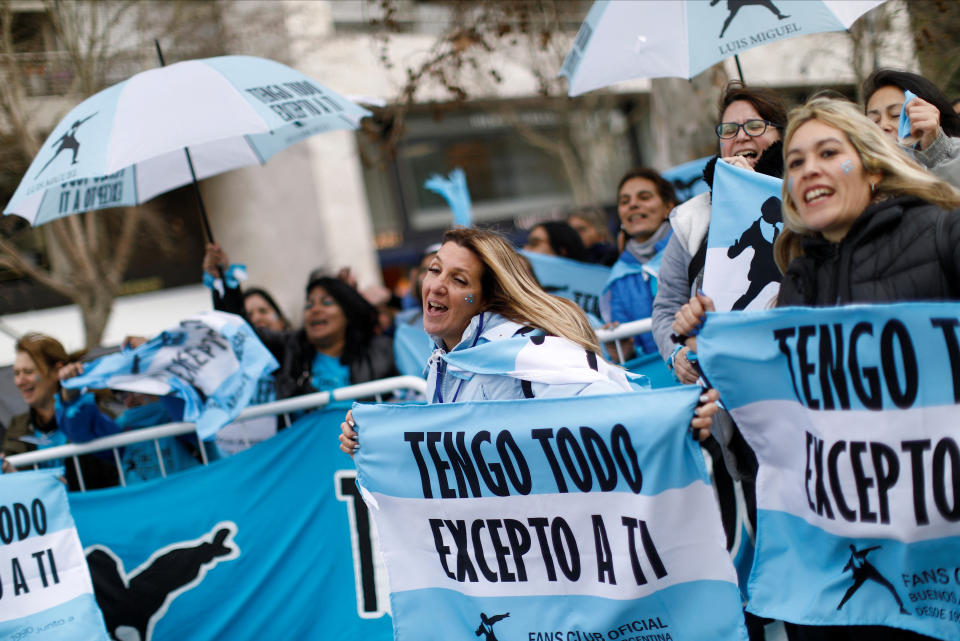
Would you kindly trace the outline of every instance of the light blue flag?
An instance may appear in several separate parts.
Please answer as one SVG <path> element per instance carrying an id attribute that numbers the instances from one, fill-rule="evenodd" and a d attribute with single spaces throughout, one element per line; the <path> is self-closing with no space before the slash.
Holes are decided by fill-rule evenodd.
<path id="1" fill-rule="evenodd" d="M 911 131 L 912 127 L 910 119 L 906 109 L 908 103 L 917 97 L 914 93 L 908 90 L 904 90 L 904 101 L 901 110 L 898 123 L 898 140 L 900 144 L 910 146 L 916 141 L 911 139 Z"/>
<path id="2" fill-rule="evenodd" d="M 0 475 L 0 625 L 0 639 L 37 641 L 109 641 L 109 637 L 95 599 L 93 587 L 68 504 L 65 485 L 56 477 L 64 472 L 62 468 L 54 471 L 30 471 Z"/>
<path id="3" fill-rule="evenodd" d="M 513 401 L 472 402 L 421 406 L 355 405 L 353 411 L 362 444 L 356 458 L 362 490 L 376 525 L 389 580 L 396 641 L 470 638 L 549 639 L 669 638 L 679 641 L 745 639 L 740 597 L 702 456 L 686 429 L 700 393 L 694 387 L 616 395 Z"/>
<path id="4" fill-rule="evenodd" d="M 719 160 L 716 165 L 704 272 L 703 291 L 714 300 L 715 308 L 721 311 L 766 308 L 778 292 L 781 274 L 774 260 L 773 243 L 782 229 L 781 180 L 739 168 Z"/>
<path id="5" fill-rule="evenodd" d="M 265 638 L 390 641 L 391 631 L 385 576 L 373 544 L 374 534 L 365 505 L 356 491 L 354 463 L 331 442 L 344 412 L 313 412 L 258 446 L 204 467 L 127 488 L 115 488 L 71 495 L 71 504 L 108 630 L 117 638 L 153 641 L 260 641 Z M 129 637 L 117 634 L 126 627 Z"/>
<path id="6" fill-rule="evenodd" d="M 758 459 L 756 556 L 748 587 L 749 610 L 761 616 L 807 625 L 880 625 L 909 630 L 940 639 L 960 640 L 960 525 L 960 447 L 957 436 L 960 395 L 960 304 L 931 303 L 813 309 L 801 308 L 709 315 L 698 339 L 698 356 L 705 375 L 720 395 Z"/>
<path id="7" fill-rule="evenodd" d="M 679 204 L 697 195 L 708 191 L 709 187 L 703 177 L 703 170 L 712 156 L 707 156 L 681 164 L 662 172 L 661 176 L 673 185 Z"/>
<path id="8" fill-rule="evenodd" d="M 196 422 L 198 436 L 205 440 L 213 438 L 219 429 L 233 420 L 250 401 L 257 390 L 258 378 L 277 369 L 278 364 L 250 326 L 238 316 L 221 312 L 206 312 L 189 318 L 137 348 L 105 356 L 87 365 L 84 374 L 63 382 L 65 388 L 108 388 L 125 390 L 160 396 L 172 394 L 185 401 L 183 420 Z"/>
<path id="9" fill-rule="evenodd" d="M 535 276 L 546 292 L 571 300 L 588 314 L 599 319 L 600 313 L 599 299 L 612 270 L 605 266 L 581 262 L 561 257 L 523 251 L 519 252 L 530 260 Z"/>
<path id="10" fill-rule="evenodd" d="M 447 202 L 453 213 L 453 220 L 454 226 L 462 226 L 469 227 L 472 223 L 472 205 L 464 171 L 458 167 L 450 172 L 448 178 L 438 174 L 433 175 L 425 181 L 424 187 L 429 190 L 442 196 Z"/>
<path id="11" fill-rule="evenodd" d="M 398 371 L 402 374 L 423 377 L 426 370 L 428 360 L 435 347 L 433 340 L 427 334 L 423 325 L 422 313 L 418 307 L 415 315 L 411 318 L 402 319 L 398 315 L 393 338 L 394 356 Z"/>

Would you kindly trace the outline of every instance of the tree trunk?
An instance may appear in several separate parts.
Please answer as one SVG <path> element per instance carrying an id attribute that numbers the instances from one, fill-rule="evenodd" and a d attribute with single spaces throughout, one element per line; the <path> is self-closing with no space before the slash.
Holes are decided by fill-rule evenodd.
<path id="1" fill-rule="evenodd" d="M 99 287 L 90 287 L 84 302 L 79 305 L 83 322 L 86 349 L 90 349 L 101 344 L 104 332 L 112 310 L 112 305 L 115 292 L 107 290 L 106 285 Z"/>
<path id="2" fill-rule="evenodd" d="M 654 143 L 655 152 L 653 166 L 660 170 L 664 170 L 684 162 L 715 153 L 717 149 L 717 139 L 714 132 L 717 98 L 728 80 L 722 64 L 717 64 L 690 80 L 667 78 L 651 80 L 650 136 Z"/>

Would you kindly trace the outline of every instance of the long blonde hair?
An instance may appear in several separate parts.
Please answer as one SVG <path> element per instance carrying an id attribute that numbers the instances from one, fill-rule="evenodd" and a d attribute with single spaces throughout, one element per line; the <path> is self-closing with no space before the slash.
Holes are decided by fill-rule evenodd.
<path id="1" fill-rule="evenodd" d="M 791 110 L 784 138 L 784 155 L 789 148 L 790 141 L 800 126 L 812 120 L 816 120 L 840 130 L 858 153 L 866 173 L 880 174 L 874 195 L 875 200 L 896 196 L 911 195 L 946 209 L 960 208 L 960 191 L 928 171 L 902 153 L 880 128 L 859 111 L 855 105 L 846 101 L 819 97 Z M 779 268 L 784 272 L 792 259 L 802 254 L 800 243 L 802 236 L 813 234 L 799 216 L 788 187 L 788 180 L 784 180 L 782 187 L 782 206 L 785 230 L 775 241 L 774 254 Z"/>
<path id="2" fill-rule="evenodd" d="M 581 309 L 572 301 L 548 294 L 542 289 L 529 272 L 522 259 L 506 238 L 496 232 L 471 228 L 459 228 L 446 231 L 442 242 L 452 242 L 471 251 L 480 260 L 484 267 L 481 283 L 486 310 L 498 313 L 512 321 L 542 330 L 548 334 L 565 338 L 601 356 L 599 341 Z"/>

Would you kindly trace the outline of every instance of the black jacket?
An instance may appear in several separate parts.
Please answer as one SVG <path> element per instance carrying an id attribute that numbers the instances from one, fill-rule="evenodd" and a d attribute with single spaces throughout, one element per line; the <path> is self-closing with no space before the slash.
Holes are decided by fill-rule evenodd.
<path id="1" fill-rule="evenodd" d="M 291 330 L 280 332 L 258 329 L 258 334 L 280 363 L 280 367 L 275 373 L 275 381 L 278 400 L 316 392 L 311 382 L 313 361 L 317 351 L 307 339 L 304 330 Z M 398 375 L 394 362 L 392 340 L 388 337 L 375 334 L 366 350 L 360 354 L 346 357 L 341 361 L 349 367 L 351 384 L 355 384 Z"/>
<path id="2" fill-rule="evenodd" d="M 805 238 L 802 244 L 804 255 L 791 261 L 781 284 L 778 305 L 830 306 L 862 302 L 930 301 L 960 298 L 960 210 L 948 211 L 913 197 L 898 197 L 869 206 L 854 223 L 840 243 L 832 243 L 819 236 Z"/>

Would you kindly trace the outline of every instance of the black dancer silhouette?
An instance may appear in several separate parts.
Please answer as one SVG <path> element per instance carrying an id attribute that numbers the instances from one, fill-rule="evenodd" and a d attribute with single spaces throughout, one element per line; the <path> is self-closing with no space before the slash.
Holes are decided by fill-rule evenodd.
<path id="1" fill-rule="evenodd" d="M 492 616 L 488 618 L 485 614 L 481 612 L 481 623 L 475 633 L 478 636 L 485 635 L 485 641 L 497 641 L 496 637 L 493 632 L 492 626 L 496 623 L 508 617 L 509 617 L 509 612 L 504 614 Z"/>
<path id="2" fill-rule="evenodd" d="M 72 160 L 71 164 L 76 164 L 80 144 L 75 136 L 78 128 L 84 123 L 96 115 L 97 111 L 95 113 L 73 123 L 65 134 L 62 135 L 58 140 L 54 141 L 53 145 L 60 145 L 56 150 L 54 154 L 38 173 L 37 179 L 45 170 L 59 155 L 63 151 L 67 149 L 72 150 Z"/>
<path id="3" fill-rule="evenodd" d="M 742 310 L 757 297 L 769 282 L 781 282 L 781 275 L 774 259 L 773 244 L 779 234 L 779 230 L 776 226 L 782 219 L 780 198 L 770 197 L 761 206 L 761 217 L 754 222 L 728 250 L 728 258 L 737 258 L 747 247 L 752 247 L 754 251 L 747 277 L 750 284 L 747 290 L 733 305 L 732 310 Z M 762 232 L 762 221 L 773 226 L 773 239 L 768 241 Z"/>
<path id="4" fill-rule="evenodd" d="M 210 542 L 206 540 L 188 547 L 176 547 L 157 557 L 148 566 L 132 576 L 126 576 L 120 561 L 109 552 L 97 547 L 86 554 L 93 582 L 95 595 L 111 637 L 119 641 L 150 641 L 155 623 L 165 614 L 169 602 L 184 591 L 199 583 L 208 568 L 216 564 L 215 559 L 233 554 L 238 549 L 232 541 L 232 529 L 225 527 L 218 529 Z"/>
<path id="5" fill-rule="evenodd" d="M 727 0 L 727 6 L 729 14 L 724 23 L 719 37 L 722 38 L 726 30 L 739 10 L 744 6 L 753 5 L 759 5 L 765 7 L 777 16 L 781 20 L 791 17 L 788 15 L 782 14 L 770 0 Z M 721 0 L 711 0 L 710 7 L 715 5 Z"/>
<path id="6" fill-rule="evenodd" d="M 854 545 L 850 544 L 851 555 L 842 572 L 851 570 L 854 583 L 846 592 L 837 608 L 839 611 L 852 595 L 869 579 L 873 580 L 887 588 L 895 598 L 902 614 L 911 614 L 905 608 L 903 603 L 892 584 L 880 574 L 876 568 L 866 559 L 868 553 L 883 546 L 876 545 L 857 551 Z"/>

